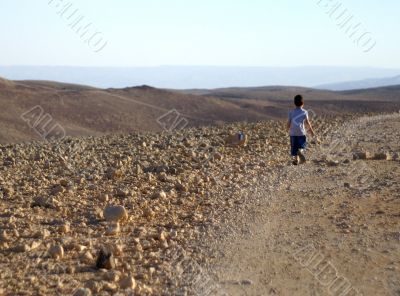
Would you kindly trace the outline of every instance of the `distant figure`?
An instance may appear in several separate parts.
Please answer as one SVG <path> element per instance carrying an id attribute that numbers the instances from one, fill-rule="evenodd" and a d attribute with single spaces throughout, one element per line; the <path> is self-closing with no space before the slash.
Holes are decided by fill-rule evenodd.
<path id="1" fill-rule="evenodd" d="M 303 97 L 300 95 L 296 95 L 294 99 L 294 103 L 296 108 L 291 111 L 289 115 L 287 126 L 290 135 L 291 151 L 291 155 L 293 159 L 293 165 L 298 165 L 300 161 L 300 163 L 304 163 L 306 160 L 304 153 L 307 146 L 307 142 L 305 124 L 306 124 L 313 137 L 315 137 L 314 131 L 309 120 L 308 112 L 304 108 L 303 110 L 304 104 Z"/>

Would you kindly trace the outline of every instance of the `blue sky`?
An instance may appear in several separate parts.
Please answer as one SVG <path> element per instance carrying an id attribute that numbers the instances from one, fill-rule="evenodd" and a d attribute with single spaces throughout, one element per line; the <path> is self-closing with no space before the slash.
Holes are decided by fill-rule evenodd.
<path id="1" fill-rule="evenodd" d="M 235 0 L 114 0 L 0 0 L 0 23 L 2 30 L 0 53 L 0 65 L 60 65 L 83 66 L 135 66 L 190 65 L 259 66 L 293 66 L 316 65 L 351 66 L 367 66 L 391 68 L 400 68 L 400 50 L 398 13 L 400 9 L 400 0 L 375 1 L 369 0 L 333 1 L 342 4 L 331 18 L 326 12 L 329 0 L 303 0 L 299 1 Z M 353 16 L 352 22 L 361 24 L 359 34 L 367 33 L 362 41 L 367 41 L 367 37 L 376 42 L 376 46 L 366 54 L 363 47 L 354 43 L 338 25 L 335 18 L 347 8 L 344 15 Z M 78 14 L 83 16 L 82 25 L 90 24 L 88 34 L 98 32 L 99 43 L 108 42 L 100 52 L 95 52 L 93 44 L 89 46 L 69 25 Z M 63 4 L 72 4 L 63 17 L 57 13 Z M 76 10 L 76 14 L 68 21 L 65 16 Z"/>

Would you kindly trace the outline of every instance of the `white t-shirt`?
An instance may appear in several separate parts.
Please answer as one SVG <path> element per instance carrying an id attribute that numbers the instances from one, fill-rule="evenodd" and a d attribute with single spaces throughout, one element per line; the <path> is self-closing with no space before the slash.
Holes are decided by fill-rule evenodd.
<path id="1" fill-rule="evenodd" d="M 306 134 L 306 130 L 304 124 L 305 120 L 308 119 L 308 112 L 304 109 L 300 107 L 298 107 L 289 112 L 290 128 L 290 136 L 305 136 Z"/>

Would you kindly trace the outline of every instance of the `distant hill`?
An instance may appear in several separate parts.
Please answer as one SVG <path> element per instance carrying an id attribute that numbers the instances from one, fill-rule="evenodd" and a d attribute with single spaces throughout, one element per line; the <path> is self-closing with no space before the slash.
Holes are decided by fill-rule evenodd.
<path id="1" fill-rule="evenodd" d="M 345 81 L 350 81 L 374 78 L 384 78 L 399 75 L 400 69 L 387 69 L 367 67 L 343 67 L 321 66 L 286 67 L 263 67 L 185 66 L 137 67 L 76 67 L 54 66 L 0 66 L 0 76 L 14 80 L 47 80 L 86 85 L 103 88 L 122 88 L 137 85 L 147 84 L 159 88 L 169 88 L 178 89 L 199 88 L 246 87 L 265 85 L 286 85 L 312 87 L 316 85 L 323 85 Z"/>
<path id="2" fill-rule="evenodd" d="M 330 114 L 364 112 L 382 112 L 398 110 L 400 101 L 400 86 L 359 91 L 335 92 L 307 88 L 279 86 L 273 87 L 215 89 L 209 90 L 187 90 L 183 91 L 160 89 L 149 86 L 130 87 L 119 89 L 101 89 L 87 86 L 45 81 L 12 81 L 0 79 L 0 137 L 0 143 L 20 142 L 41 139 L 38 129 L 49 130 L 49 126 L 58 125 L 70 136 L 83 136 L 116 133 L 145 132 L 163 131 L 161 123 L 168 129 L 178 122 L 178 127 L 187 127 L 228 123 L 242 121 L 251 122 L 263 120 L 285 118 L 289 109 L 293 107 L 292 98 L 298 93 L 304 94 L 307 108 L 318 114 Z M 36 129 L 28 125 L 26 116 L 36 117 L 38 112 L 41 120 Z M 48 135 L 59 136 L 62 134 L 54 131 Z M 35 110 L 27 115 L 21 116 L 29 110 Z"/>
<path id="3" fill-rule="evenodd" d="M 400 85 L 400 75 L 398 75 L 398 76 L 386 78 L 378 78 L 361 80 L 355 81 L 351 81 L 338 83 L 321 85 L 320 85 L 315 88 L 321 89 L 341 91 L 342 90 L 348 90 L 361 89 L 374 88 L 388 86 L 396 85 Z"/>

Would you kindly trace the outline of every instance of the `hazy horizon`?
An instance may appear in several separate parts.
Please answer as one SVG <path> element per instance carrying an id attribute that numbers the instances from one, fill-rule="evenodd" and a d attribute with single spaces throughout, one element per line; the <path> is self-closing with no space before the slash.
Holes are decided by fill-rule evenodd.
<path id="1" fill-rule="evenodd" d="M 400 75 L 400 69 L 387 69 L 371 67 L 337 67 L 321 66 L 284 67 L 206 66 L 169 66 L 147 67 L 85 67 L 63 66 L 1 66 L 0 71 L 0 76 L 13 80 L 46 80 L 86 85 L 103 88 L 121 88 L 147 84 L 154 87 L 163 88 L 180 89 L 203 88 L 246 87 L 269 86 L 275 85 L 290 86 L 315 87 L 328 84 L 356 81 L 367 79 L 385 79 Z"/>

